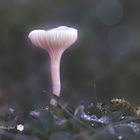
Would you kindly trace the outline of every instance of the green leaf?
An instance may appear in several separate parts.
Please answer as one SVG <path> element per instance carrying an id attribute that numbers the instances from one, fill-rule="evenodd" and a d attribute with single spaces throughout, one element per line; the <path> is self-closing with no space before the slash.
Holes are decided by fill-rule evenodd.
<path id="1" fill-rule="evenodd" d="M 46 135 L 52 130 L 55 125 L 53 116 L 51 112 L 46 110 L 40 110 L 39 113 L 40 111 L 40 116 L 36 118 L 30 117 L 27 122 L 26 125 L 28 129 L 29 130 L 40 135 Z"/>
<path id="2" fill-rule="evenodd" d="M 73 136 L 66 132 L 55 132 L 57 133 L 53 133 L 49 138 L 49 140 L 74 140 L 74 138 L 72 137 Z"/>

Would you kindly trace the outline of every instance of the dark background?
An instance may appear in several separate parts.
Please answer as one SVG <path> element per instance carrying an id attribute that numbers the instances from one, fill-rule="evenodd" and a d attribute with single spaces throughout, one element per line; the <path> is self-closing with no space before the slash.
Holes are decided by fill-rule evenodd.
<path id="1" fill-rule="evenodd" d="M 94 100 L 94 96 L 96 95 L 100 101 L 107 101 L 116 97 L 129 99 L 134 104 L 140 104 L 140 0 L 60 0 L 0 0 L 0 100 L 1 106 L 5 104 L 16 107 L 20 110 L 28 110 L 37 106 L 45 105 L 48 101 L 48 95 L 41 90 L 45 90 L 51 93 L 50 64 L 48 53 L 41 49 L 34 47 L 28 39 L 28 33 L 34 29 L 48 29 L 59 26 L 69 26 L 78 29 L 79 33 L 79 37 L 77 43 L 76 43 L 64 53 L 61 63 L 62 98 L 64 101 L 76 104 L 87 103 Z M 93 83 L 96 82 L 96 91 L 94 88 Z"/>

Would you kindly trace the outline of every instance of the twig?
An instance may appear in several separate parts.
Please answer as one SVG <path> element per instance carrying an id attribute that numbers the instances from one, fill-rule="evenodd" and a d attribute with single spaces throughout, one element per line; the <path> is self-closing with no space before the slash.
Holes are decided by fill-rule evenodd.
<path id="1" fill-rule="evenodd" d="M 60 108 L 64 111 L 71 117 L 81 124 L 83 126 L 92 131 L 93 131 L 93 128 L 82 121 L 71 113 L 61 102 L 62 101 L 58 101 L 58 104 Z M 46 91 L 47 90 L 39 89 L 43 92 L 48 94 L 47 95 L 50 99 L 51 97 L 50 96 L 50 92 Z"/>

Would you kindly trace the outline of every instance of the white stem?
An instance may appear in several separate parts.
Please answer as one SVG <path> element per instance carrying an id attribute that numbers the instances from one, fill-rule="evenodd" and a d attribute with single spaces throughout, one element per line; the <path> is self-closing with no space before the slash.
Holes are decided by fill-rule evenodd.
<path id="1" fill-rule="evenodd" d="M 57 54 L 59 55 L 51 55 L 51 71 L 52 85 L 52 94 L 53 94 L 58 97 L 60 96 L 61 87 L 60 76 L 60 67 L 61 53 Z M 52 96 L 50 103 L 51 105 L 56 106 L 57 106 L 57 102 L 55 98 L 53 97 Z"/>

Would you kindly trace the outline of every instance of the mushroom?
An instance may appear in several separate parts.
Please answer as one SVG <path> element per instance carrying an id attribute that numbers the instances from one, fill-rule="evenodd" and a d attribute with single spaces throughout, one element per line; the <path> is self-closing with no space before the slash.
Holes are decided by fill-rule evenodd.
<path id="1" fill-rule="evenodd" d="M 65 26 L 62 26 L 48 30 L 34 30 L 30 32 L 28 37 L 35 46 L 45 49 L 49 54 L 51 62 L 51 69 L 52 87 L 52 94 L 54 95 L 51 99 L 50 104 L 53 106 L 57 106 L 57 102 L 55 97 L 60 97 L 61 86 L 60 77 L 60 65 L 61 57 L 64 51 L 68 48 L 77 40 L 78 32 L 76 29 L 67 27 Z"/>

